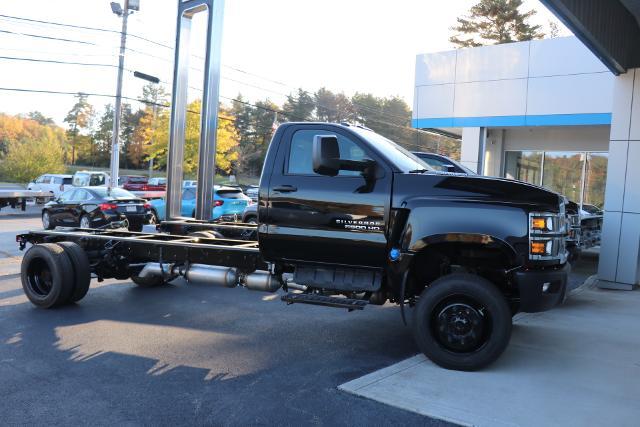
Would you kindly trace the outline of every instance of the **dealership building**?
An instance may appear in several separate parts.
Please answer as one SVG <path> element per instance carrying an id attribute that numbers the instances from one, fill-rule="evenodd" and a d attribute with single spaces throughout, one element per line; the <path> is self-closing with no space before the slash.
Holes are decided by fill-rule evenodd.
<path id="1" fill-rule="evenodd" d="M 574 202 L 604 208 L 604 220 L 598 272 L 599 286 L 616 289 L 633 289 L 640 282 L 640 167 L 640 76 L 640 0 L 600 2 L 583 2 L 567 0 L 543 1 L 577 36 L 512 43 L 417 55 L 412 127 L 423 129 L 434 129 L 461 137 L 461 163 L 481 174 L 517 179 L 544 186 L 565 195 Z"/>

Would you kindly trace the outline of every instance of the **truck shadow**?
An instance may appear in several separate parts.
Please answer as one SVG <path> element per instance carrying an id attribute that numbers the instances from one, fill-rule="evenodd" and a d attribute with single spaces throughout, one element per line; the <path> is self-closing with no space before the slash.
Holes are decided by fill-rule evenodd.
<path id="1" fill-rule="evenodd" d="M 363 312 L 353 313 L 335 309 L 295 305 L 288 307 L 278 299 L 262 299 L 266 294 L 238 289 L 175 285 L 154 289 L 140 289 L 131 284 L 109 283 L 95 287 L 81 303 L 53 310 L 37 309 L 11 289 L 0 300 L 0 360 L 10 367 L 0 386 L 4 393 L 10 389 L 19 391 L 11 395 L 52 396 L 65 390 L 78 394 L 77 404 L 84 408 L 96 402 L 99 412 L 104 405 L 105 419 L 115 422 L 134 419 L 138 420 L 205 424 L 218 423 L 223 418 L 227 424 L 278 422 L 306 424 L 320 420 L 328 424 L 353 424 L 357 420 L 346 414 L 354 403 L 369 409 L 378 404 L 349 396 L 335 390 L 337 385 L 408 357 L 418 352 L 396 309 L 392 307 L 368 307 Z M 18 418 L 18 409 L 10 411 L 7 421 L 28 422 L 31 418 Z M 386 410 L 381 419 L 391 422 L 400 410 Z M 326 406 L 313 404 L 319 393 L 333 403 Z M 135 411 L 147 405 L 156 413 L 145 415 Z M 22 390 L 21 383 L 35 382 L 37 389 Z M 64 421 L 87 422 L 78 409 L 78 416 Z M 121 396 L 135 395 L 136 402 L 122 402 Z M 57 384 L 37 379 L 55 377 Z M 106 413 L 115 405 L 120 411 Z M 232 396 L 242 396 L 242 403 Z"/>

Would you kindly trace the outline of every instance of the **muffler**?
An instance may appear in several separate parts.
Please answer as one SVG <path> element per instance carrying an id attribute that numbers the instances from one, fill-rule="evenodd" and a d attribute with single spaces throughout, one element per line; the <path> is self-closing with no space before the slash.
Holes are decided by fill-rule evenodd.
<path id="1" fill-rule="evenodd" d="M 239 281 L 237 271 L 235 268 L 216 266 L 201 264 L 191 264 L 188 269 L 184 272 L 184 276 L 190 283 L 213 284 L 232 288 L 237 286 Z"/>
<path id="2" fill-rule="evenodd" d="M 241 285 L 248 289 L 266 292 L 276 292 L 282 285 L 280 279 L 267 271 L 257 271 L 247 274 L 240 274 L 236 268 L 217 266 L 202 264 L 190 264 L 187 266 L 177 266 L 172 264 L 146 263 L 138 275 L 140 277 L 144 277 L 160 276 L 168 279 L 183 276 L 190 283 L 212 284 L 231 288 Z"/>
<path id="3" fill-rule="evenodd" d="M 282 285 L 279 279 L 268 272 L 259 270 L 246 275 L 243 278 L 242 283 L 247 289 L 268 292 L 274 292 L 278 290 Z"/>

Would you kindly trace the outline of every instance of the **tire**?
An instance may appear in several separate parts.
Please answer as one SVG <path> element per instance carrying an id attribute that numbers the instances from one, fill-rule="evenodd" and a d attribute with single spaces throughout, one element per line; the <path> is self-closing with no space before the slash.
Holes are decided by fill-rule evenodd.
<path id="1" fill-rule="evenodd" d="M 138 276 L 131 276 L 131 281 L 137 285 L 142 288 L 150 288 L 157 287 L 163 285 L 167 283 L 162 277 L 156 276 L 147 277 L 143 278 Z"/>
<path id="2" fill-rule="evenodd" d="M 86 296 L 90 286 L 91 277 L 90 262 L 86 252 L 77 244 L 73 242 L 60 242 L 59 244 L 68 256 L 73 266 L 74 284 L 73 290 L 68 302 L 75 302 L 79 301 Z"/>
<path id="3" fill-rule="evenodd" d="M 87 229 L 91 228 L 91 222 L 89 216 L 85 214 L 81 216 L 79 224 L 80 228 L 87 228 Z"/>
<path id="4" fill-rule="evenodd" d="M 23 289 L 28 299 L 35 305 L 42 308 L 50 308 L 66 304 L 72 294 L 74 281 L 72 262 L 62 246 L 52 243 L 44 243 L 32 246 L 24 255 L 21 266 L 21 280 Z"/>
<path id="5" fill-rule="evenodd" d="M 160 219 L 159 221 L 157 213 L 153 208 L 151 211 L 151 217 L 149 220 L 148 224 L 156 224 L 154 225 L 160 224 Z"/>
<path id="6" fill-rule="evenodd" d="M 257 224 L 257 217 L 252 215 L 252 216 L 247 217 L 243 222 L 250 224 Z"/>
<path id="7" fill-rule="evenodd" d="M 412 327 L 414 338 L 421 351 L 436 364 L 447 369 L 466 371 L 478 370 L 494 362 L 504 351 L 509 343 L 512 327 L 511 310 L 505 298 L 493 284 L 484 278 L 470 274 L 451 274 L 438 279 L 423 291 L 415 308 Z"/>
<path id="8" fill-rule="evenodd" d="M 54 229 L 51 223 L 51 220 L 50 215 L 48 211 L 44 210 L 42 214 L 42 217 L 43 229 L 48 230 Z"/>

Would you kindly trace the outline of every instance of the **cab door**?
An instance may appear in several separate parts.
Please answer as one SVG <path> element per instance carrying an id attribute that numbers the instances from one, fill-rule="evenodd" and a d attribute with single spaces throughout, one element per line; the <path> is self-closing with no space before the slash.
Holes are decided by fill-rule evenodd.
<path id="1" fill-rule="evenodd" d="M 266 223 L 267 233 L 261 237 L 261 247 L 267 258 L 360 266 L 380 266 L 385 259 L 386 249 L 385 232 L 388 220 L 392 174 L 385 170 L 385 165 L 372 153 L 358 136 L 336 127 L 317 125 L 292 126 L 286 132 L 275 163 L 269 187 L 267 217 L 260 222 Z M 342 171 L 335 177 L 325 176 L 314 173 L 312 165 L 312 146 L 315 135 L 335 135 L 338 139 L 341 160 L 376 160 L 378 168 L 382 168 L 376 179 L 366 180 L 359 171 Z"/>

